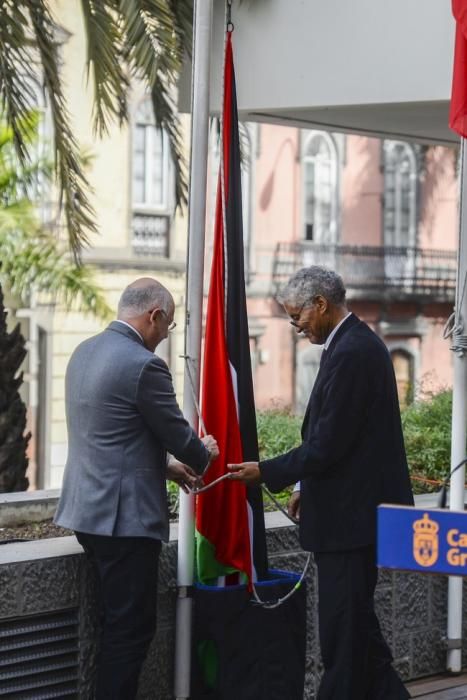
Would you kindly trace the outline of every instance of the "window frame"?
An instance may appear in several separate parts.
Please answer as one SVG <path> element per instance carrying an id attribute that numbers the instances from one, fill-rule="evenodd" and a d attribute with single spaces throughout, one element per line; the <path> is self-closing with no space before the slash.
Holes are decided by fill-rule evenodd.
<path id="1" fill-rule="evenodd" d="M 413 148 L 408 142 L 385 140 L 383 145 L 384 173 L 383 193 L 384 192 L 383 223 L 384 245 L 390 247 L 415 248 L 417 240 L 417 221 L 418 217 L 417 206 L 417 159 Z M 407 194 L 409 205 L 407 229 L 402 227 L 402 203 L 404 198 L 403 185 L 401 181 L 402 166 L 405 160 L 409 163 L 409 168 L 407 181 L 409 188 Z M 390 228 L 388 224 L 389 198 L 389 190 L 388 183 L 390 174 L 394 179 L 393 196 L 393 223 Z M 397 151 L 403 152 L 398 156 Z"/>
<path id="2" fill-rule="evenodd" d="M 302 213 L 303 219 L 302 226 L 303 240 L 312 242 L 317 244 L 332 245 L 336 245 L 338 230 L 337 224 L 338 208 L 338 154 L 336 144 L 331 134 L 327 132 L 315 130 L 308 133 L 303 143 L 302 154 L 302 180 L 303 184 L 302 207 Z M 322 235 L 324 231 L 324 226 L 322 231 L 316 228 L 316 220 L 312 222 L 313 228 L 313 238 L 310 239 L 306 237 L 307 224 L 311 223 L 307 221 L 307 185 L 306 168 L 311 164 L 315 165 L 317 158 L 310 153 L 313 142 L 321 138 L 326 144 L 329 154 L 329 170 L 330 174 L 329 183 L 329 197 L 330 213 L 329 226 L 326 237 Z M 314 179 L 313 195 L 315 195 L 316 191 L 319 186 L 319 179 Z"/>
<path id="3" fill-rule="evenodd" d="M 170 195 L 170 188 L 173 177 L 169 140 L 167 134 L 161 127 L 157 127 L 153 116 L 144 115 L 143 110 L 149 107 L 152 115 L 152 104 L 147 96 L 141 100 L 136 108 L 132 129 L 131 168 L 131 208 L 134 213 L 155 214 L 170 214 L 172 203 Z M 162 161 L 161 165 L 162 181 L 162 197 L 160 201 L 137 201 L 136 197 L 135 176 L 135 160 L 136 132 L 139 126 L 144 128 L 144 148 L 143 152 L 144 184 L 144 197 L 147 198 L 151 188 L 154 169 L 154 162 L 151 156 L 155 138 L 157 134 L 162 136 Z"/>

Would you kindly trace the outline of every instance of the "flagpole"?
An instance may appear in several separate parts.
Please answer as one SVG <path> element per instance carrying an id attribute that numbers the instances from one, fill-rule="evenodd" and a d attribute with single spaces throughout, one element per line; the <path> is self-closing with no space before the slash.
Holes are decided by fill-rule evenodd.
<path id="1" fill-rule="evenodd" d="M 454 328 L 452 334 L 452 348 L 454 352 L 453 366 L 454 370 L 453 385 L 451 462 L 451 470 L 466 457 L 467 421 L 467 284 L 467 151 L 465 139 L 461 137 L 461 159 L 458 260 Z M 454 673 L 460 672 L 462 667 L 462 577 L 450 575 L 448 585 L 447 670 Z M 465 466 L 453 473 L 451 481 L 450 500 L 450 510 L 464 511 Z"/>
<path id="2" fill-rule="evenodd" d="M 190 175 L 188 222 L 188 250 L 186 296 L 186 313 L 185 360 L 190 366 L 185 365 L 183 413 L 190 423 L 197 430 L 198 422 L 196 407 L 199 391 L 203 296 L 206 200 L 209 120 L 209 97 L 211 38 L 213 0 L 195 0 L 193 18 L 193 44 Z M 191 593 L 194 574 L 194 497 L 180 492 L 177 583 L 178 589 L 176 612 L 175 668 L 174 693 L 176 700 L 190 698 L 192 603 Z"/>

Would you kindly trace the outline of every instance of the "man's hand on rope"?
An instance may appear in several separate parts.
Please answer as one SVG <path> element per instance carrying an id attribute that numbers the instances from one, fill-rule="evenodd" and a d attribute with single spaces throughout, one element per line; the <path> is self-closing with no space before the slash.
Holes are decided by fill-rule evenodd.
<path id="1" fill-rule="evenodd" d="M 199 476 L 194 471 L 192 468 L 178 461 L 171 457 L 169 462 L 167 465 L 166 478 L 176 483 L 185 493 L 189 493 L 189 489 L 195 489 L 201 487 L 203 483 Z"/>
<path id="2" fill-rule="evenodd" d="M 231 473 L 229 479 L 240 481 L 248 485 L 253 484 L 257 484 L 261 482 L 261 475 L 258 462 L 245 462 L 238 464 L 228 464 L 227 466 Z"/>
<path id="3" fill-rule="evenodd" d="M 215 461 L 219 455 L 219 450 L 217 442 L 212 435 L 208 435 L 200 439 L 208 450 L 210 455 L 209 462 Z"/>

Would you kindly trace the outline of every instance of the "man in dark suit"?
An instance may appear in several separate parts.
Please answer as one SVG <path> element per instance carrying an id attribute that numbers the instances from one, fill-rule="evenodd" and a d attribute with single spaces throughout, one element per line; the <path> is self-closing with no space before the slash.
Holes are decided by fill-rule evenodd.
<path id="1" fill-rule="evenodd" d="M 174 326 L 175 305 L 171 293 L 155 280 L 142 277 L 124 290 L 119 303 L 118 318 L 104 332 L 81 343 L 73 353 L 66 372 L 66 411 L 68 434 L 68 454 L 62 490 L 55 521 L 59 525 L 75 530 L 77 538 L 94 565 L 100 586 L 100 601 L 103 625 L 96 694 L 97 700 L 130 700 L 136 696 L 138 675 L 155 631 L 158 559 L 162 541 L 168 541 L 169 529 L 166 478 L 173 479 L 183 487 L 193 483 L 211 460 L 218 456 L 217 443 L 211 435 L 200 440 L 183 416 L 177 403 L 170 373 L 165 362 L 153 352 Z M 168 460 L 168 452 L 176 458 Z"/>
<path id="2" fill-rule="evenodd" d="M 374 609 L 374 593 L 377 577 L 375 550 L 377 505 L 386 502 L 410 505 L 413 501 L 403 440 L 396 384 L 390 356 L 385 345 L 368 326 L 347 310 L 345 303 L 345 289 L 340 275 L 321 267 L 314 266 L 298 271 L 289 281 L 282 294 L 281 300 L 293 326 L 313 343 L 324 344 L 320 367 L 307 407 L 302 427 L 302 442 L 300 446 L 281 456 L 258 463 L 231 464 L 232 478 L 248 483 L 263 481 L 271 490 L 276 492 L 293 483 L 300 481 L 300 491 L 292 496 L 291 511 L 299 512 L 301 546 L 313 552 L 318 574 L 319 596 L 319 632 L 324 671 L 317 700 L 401 700 L 410 697 L 392 666 L 391 653 L 382 635 Z"/>

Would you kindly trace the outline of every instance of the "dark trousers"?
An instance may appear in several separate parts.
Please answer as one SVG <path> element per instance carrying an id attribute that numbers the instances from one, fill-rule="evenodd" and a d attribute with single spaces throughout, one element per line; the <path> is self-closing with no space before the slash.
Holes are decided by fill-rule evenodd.
<path id="1" fill-rule="evenodd" d="M 133 700 L 136 696 L 139 674 L 149 646 L 155 633 L 156 620 L 158 559 L 161 547 L 160 541 L 139 537 L 107 537 L 76 532 L 76 536 L 96 571 L 99 587 L 99 604 L 102 627 L 101 645 L 98 660 L 95 700 Z"/>
<path id="2" fill-rule="evenodd" d="M 410 696 L 392 666 L 392 654 L 383 637 L 374 608 L 374 592 L 377 580 L 377 569 L 375 563 L 375 548 L 371 546 L 350 551 L 317 553 L 314 556 L 318 572 L 319 598 L 319 632 L 324 671 L 317 700 L 404 700 Z"/>

